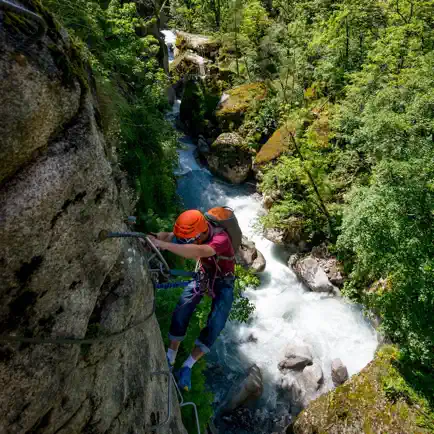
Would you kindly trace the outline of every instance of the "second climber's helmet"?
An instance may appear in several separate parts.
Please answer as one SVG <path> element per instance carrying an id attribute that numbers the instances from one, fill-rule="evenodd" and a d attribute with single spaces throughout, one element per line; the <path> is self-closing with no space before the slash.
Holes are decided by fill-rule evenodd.
<path id="1" fill-rule="evenodd" d="M 196 210 L 188 210 L 179 215 L 175 223 L 173 232 L 176 237 L 179 241 L 188 242 L 186 243 L 193 242 L 199 238 L 201 234 L 206 232 L 208 229 L 208 223 L 205 217 L 200 211 Z"/>

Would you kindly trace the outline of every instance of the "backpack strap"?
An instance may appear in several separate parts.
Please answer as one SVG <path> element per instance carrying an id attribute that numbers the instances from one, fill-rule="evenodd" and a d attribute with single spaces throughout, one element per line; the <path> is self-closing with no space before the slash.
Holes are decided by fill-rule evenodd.
<path id="1" fill-rule="evenodd" d="M 231 257 L 225 256 L 223 256 L 215 255 L 217 259 L 217 261 L 220 260 L 224 260 L 233 261 L 237 258 L 234 256 L 229 256 Z"/>

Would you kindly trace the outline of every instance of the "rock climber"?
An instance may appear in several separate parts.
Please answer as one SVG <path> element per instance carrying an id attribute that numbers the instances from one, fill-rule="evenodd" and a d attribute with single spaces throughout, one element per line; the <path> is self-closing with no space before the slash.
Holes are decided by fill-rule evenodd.
<path id="1" fill-rule="evenodd" d="M 188 325 L 192 315 L 203 296 L 205 291 L 199 289 L 206 287 L 209 294 L 213 297 L 211 310 L 208 317 L 206 326 L 202 329 L 191 353 L 180 369 L 175 375 L 181 389 L 187 391 L 191 390 L 191 373 L 193 365 L 204 355 L 208 352 L 225 326 L 233 301 L 235 256 L 230 237 L 226 231 L 217 231 L 199 210 L 188 210 L 179 215 L 175 223 L 173 232 L 158 232 L 155 237 L 150 236 L 151 241 L 160 249 L 169 251 L 181 257 L 198 260 L 204 277 L 198 289 L 198 282 L 193 282 L 185 288 L 172 315 L 169 337 L 170 342 L 167 354 L 168 367 L 172 371 L 181 341 L 185 338 Z"/>

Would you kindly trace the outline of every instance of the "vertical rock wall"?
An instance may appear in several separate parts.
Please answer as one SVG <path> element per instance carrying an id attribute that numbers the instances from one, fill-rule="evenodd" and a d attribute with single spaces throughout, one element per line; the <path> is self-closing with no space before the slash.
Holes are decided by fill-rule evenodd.
<path id="1" fill-rule="evenodd" d="M 129 210 L 121 206 L 127 193 L 120 188 L 122 177 L 107 157 L 105 141 L 100 128 L 98 110 L 91 79 L 64 31 L 57 29 L 50 16 L 38 7 L 39 3 L 28 1 L 25 5 L 43 16 L 50 29 L 41 41 L 33 40 L 31 23 L 20 16 L 0 10 L 0 334 L 34 337 L 87 337 L 120 331 L 140 321 L 152 312 L 153 290 L 137 241 L 124 239 L 98 241 L 101 229 L 126 230 L 123 221 Z M 167 415 L 167 379 L 163 376 L 152 377 L 151 372 L 167 370 L 161 334 L 154 314 L 145 324 L 131 329 L 119 339 L 91 345 L 58 345 L 0 344 L 0 433 L 120 433 L 149 433 L 149 426 L 163 421 Z M 185 433 L 175 398 L 172 420 L 159 433 Z"/>

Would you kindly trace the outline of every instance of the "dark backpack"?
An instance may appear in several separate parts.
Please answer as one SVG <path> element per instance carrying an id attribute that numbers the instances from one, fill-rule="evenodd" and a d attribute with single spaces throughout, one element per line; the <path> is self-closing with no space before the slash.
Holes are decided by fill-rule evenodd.
<path id="1" fill-rule="evenodd" d="M 210 223 L 216 230 L 218 232 L 223 230 L 227 232 L 231 240 L 232 246 L 235 253 L 241 245 L 242 237 L 242 232 L 234 212 L 230 207 L 225 206 L 223 207 L 216 207 L 209 210 L 204 214 L 206 218 Z"/>

